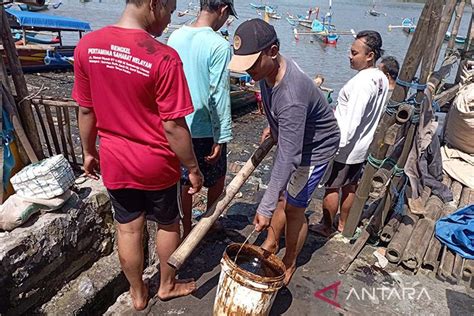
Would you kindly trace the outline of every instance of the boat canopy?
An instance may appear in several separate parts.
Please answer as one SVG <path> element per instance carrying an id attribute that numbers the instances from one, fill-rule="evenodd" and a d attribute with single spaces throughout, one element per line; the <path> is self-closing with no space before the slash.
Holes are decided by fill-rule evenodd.
<path id="1" fill-rule="evenodd" d="M 10 9 L 6 9 L 6 11 L 11 28 L 18 29 L 34 29 L 39 30 L 62 31 L 91 31 L 90 23 L 67 17 L 49 15 L 40 13 Z"/>

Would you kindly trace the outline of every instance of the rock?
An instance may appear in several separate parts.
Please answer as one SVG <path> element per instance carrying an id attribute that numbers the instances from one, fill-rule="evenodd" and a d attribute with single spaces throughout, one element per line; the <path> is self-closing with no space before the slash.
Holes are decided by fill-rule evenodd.
<path id="1" fill-rule="evenodd" d="M 103 188 L 98 181 L 92 185 L 87 181 L 79 187 L 79 195 L 75 195 L 60 210 L 46 213 L 33 217 L 21 227 L 0 236 L 0 314 L 21 314 L 31 312 L 46 302 L 66 283 L 91 266 L 98 258 L 109 254 L 112 250 L 114 233 L 109 201 Z"/>
<path id="2" fill-rule="evenodd" d="M 42 306 L 40 310 L 41 314 L 54 315 L 94 315 L 103 314 L 110 304 L 116 300 L 119 295 L 128 290 L 128 283 L 121 269 L 117 251 L 113 253 L 100 259 L 88 270 L 80 274 L 77 278 L 66 285 L 47 303 Z"/>

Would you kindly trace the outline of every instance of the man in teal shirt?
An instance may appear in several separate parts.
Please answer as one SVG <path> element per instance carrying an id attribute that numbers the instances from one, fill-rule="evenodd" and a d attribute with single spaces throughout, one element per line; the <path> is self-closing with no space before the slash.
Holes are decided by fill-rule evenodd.
<path id="1" fill-rule="evenodd" d="M 188 82 L 195 111 L 185 118 L 192 134 L 194 150 L 201 170 L 204 176 L 204 186 L 208 188 L 207 209 L 215 202 L 223 191 L 227 166 L 226 143 L 232 139 L 232 129 L 230 97 L 230 79 L 227 67 L 231 57 L 230 43 L 216 32 L 224 25 L 230 15 L 236 16 L 233 0 L 201 0 L 199 15 L 194 23 L 176 30 L 169 38 L 168 45 L 176 49 L 183 63 L 185 75 Z M 182 192 L 184 237 L 191 231 L 192 196 L 187 193 L 189 184 L 187 177 L 187 170 L 183 169 L 183 175 L 182 179 L 183 187 Z"/>

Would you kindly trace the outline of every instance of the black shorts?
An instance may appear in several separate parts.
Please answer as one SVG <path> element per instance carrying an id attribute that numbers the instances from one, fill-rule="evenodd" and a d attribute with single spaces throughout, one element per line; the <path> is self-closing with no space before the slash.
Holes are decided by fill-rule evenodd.
<path id="1" fill-rule="evenodd" d="M 144 212 L 147 219 L 154 221 L 162 225 L 168 225 L 172 224 L 178 220 L 181 212 L 181 205 L 180 186 L 176 184 L 166 189 L 154 191 L 148 191 L 136 189 L 129 189 L 107 190 L 111 199 L 115 220 L 123 225 L 136 219 Z"/>
<path id="2" fill-rule="evenodd" d="M 227 167 L 227 148 L 226 143 L 222 144 L 222 148 L 220 157 L 216 163 L 212 165 L 207 163 L 204 159 L 205 157 L 210 155 L 214 142 L 213 138 L 192 138 L 194 150 L 198 163 L 200 169 L 203 175 L 204 179 L 203 186 L 207 188 L 211 187 L 215 185 L 219 179 L 226 175 Z M 182 174 L 181 181 L 182 185 L 190 185 L 189 178 L 189 174 L 186 168 L 182 167 Z"/>
<path id="3" fill-rule="evenodd" d="M 332 165 L 332 169 L 329 177 L 324 186 L 329 189 L 334 189 L 341 188 L 348 185 L 353 185 L 357 184 L 362 174 L 364 165 L 365 163 L 352 164 L 352 165 L 342 163 L 334 161 Z"/>

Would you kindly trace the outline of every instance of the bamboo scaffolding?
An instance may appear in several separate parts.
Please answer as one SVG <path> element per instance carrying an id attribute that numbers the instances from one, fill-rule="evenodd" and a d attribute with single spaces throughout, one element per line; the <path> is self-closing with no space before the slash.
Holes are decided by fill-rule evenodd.
<path id="1" fill-rule="evenodd" d="M 436 0 L 426 2 L 420 17 L 418 24 L 411 42 L 399 75 L 400 80 L 411 82 L 420 64 L 422 57 L 421 51 L 423 51 L 427 45 L 428 38 L 426 35 L 429 31 L 429 27 L 434 3 L 440 1 Z M 362 178 L 356 192 L 354 202 L 351 208 L 343 233 L 344 237 L 351 237 L 359 223 L 363 208 L 367 200 L 372 178 L 377 169 L 370 164 L 367 164 Z M 395 123 L 395 118 L 385 112 L 377 128 L 371 145 L 369 151 L 375 159 L 380 160 L 384 158 L 388 148 L 384 143 L 384 136 L 387 129 Z M 393 93 L 392 98 L 395 102 L 401 102 L 405 100 L 408 90 L 407 88 L 397 85 Z"/>

